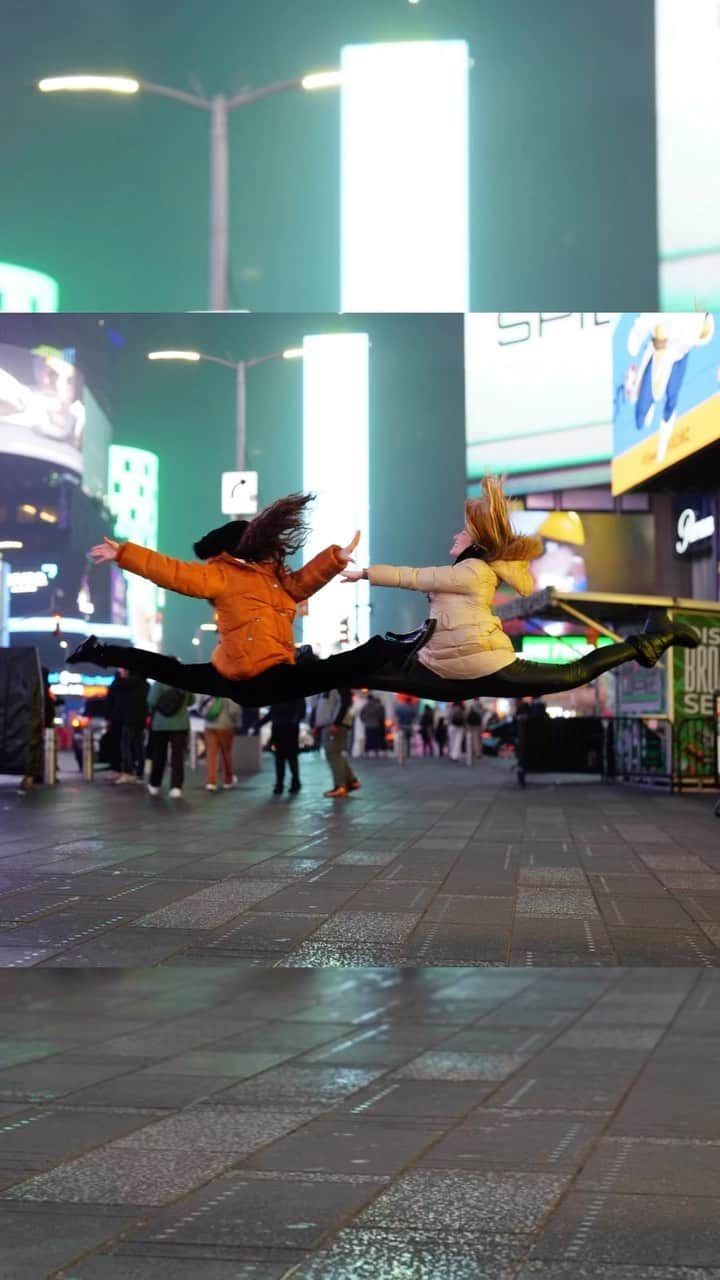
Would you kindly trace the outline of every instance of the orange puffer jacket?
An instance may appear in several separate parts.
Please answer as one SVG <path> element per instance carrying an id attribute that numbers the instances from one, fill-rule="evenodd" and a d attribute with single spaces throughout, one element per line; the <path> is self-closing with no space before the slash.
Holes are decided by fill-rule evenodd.
<path id="1" fill-rule="evenodd" d="M 295 662 L 293 622 L 298 604 L 328 583 L 346 564 L 337 545 L 330 546 L 297 571 L 277 571 L 272 562 L 251 563 L 236 558 L 225 552 L 204 562 L 188 562 L 170 557 L 128 541 L 118 549 L 117 562 L 123 569 L 145 577 L 159 586 L 186 595 L 207 599 L 214 605 L 220 640 L 210 659 L 220 674 L 230 678 L 249 678 L 276 664 Z"/>

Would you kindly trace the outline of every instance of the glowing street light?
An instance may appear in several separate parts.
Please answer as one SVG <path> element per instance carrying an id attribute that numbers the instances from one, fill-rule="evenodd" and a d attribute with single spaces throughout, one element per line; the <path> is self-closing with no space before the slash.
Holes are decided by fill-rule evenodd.
<path id="1" fill-rule="evenodd" d="M 83 74 L 49 77 L 38 80 L 36 87 L 42 93 L 71 92 L 96 92 L 133 96 L 141 92 L 172 99 L 209 112 L 211 117 L 210 138 L 210 208 L 209 231 L 210 281 L 209 306 L 211 310 L 228 310 L 229 220 L 229 168 L 228 117 L 230 112 L 278 93 L 293 90 L 314 91 L 338 87 L 341 82 L 341 71 L 333 70 L 311 73 L 300 77 L 241 91 L 232 96 L 217 95 L 210 98 L 127 76 L 91 74 Z"/>
<path id="2" fill-rule="evenodd" d="M 161 350 L 148 353 L 147 358 L 154 361 L 161 360 L 176 360 L 194 363 L 202 361 L 218 364 L 235 370 L 236 378 L 236 466 L 238 471 L 246 471 L 247 410 L 246 405 L 246 378 L 248 369 L 279 359 L 287 360 L 304 358 L 304 348 L 286 348 L 266 355 L 253 356 L 237 361 L 193 350 Z"/>

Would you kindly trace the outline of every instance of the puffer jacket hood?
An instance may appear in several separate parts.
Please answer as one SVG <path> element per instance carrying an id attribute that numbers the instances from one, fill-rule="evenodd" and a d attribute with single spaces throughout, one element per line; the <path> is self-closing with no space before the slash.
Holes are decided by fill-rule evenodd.
<path id="1" fill-rule="evenodd" d="M 527 560 L 496 560 L 491 562 L 489 567 L 493 569 L 499 578 L 510 586 L 521 595 L 530 595 L 536 586 Z"/>

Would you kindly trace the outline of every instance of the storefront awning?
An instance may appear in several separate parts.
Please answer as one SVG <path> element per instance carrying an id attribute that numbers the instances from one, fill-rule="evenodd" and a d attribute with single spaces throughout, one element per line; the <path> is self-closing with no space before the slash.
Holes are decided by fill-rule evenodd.
<path id="1" fill-rule="evenodd" d="M 531 619 L 561 621 L 579 621 L 590 628 L 617 640 L 621 638 L 614 629 L 628 624 L 637 626 L 650 612 L 675 611 L 684 613 L 717 614 L 720 621 L 720 602 L 665 596 L 646 596 L 588 592 L 570 593 L 548 587 L 527 596 L 516 596 L 498 606 L 495 611 L 502 620 Z"/>

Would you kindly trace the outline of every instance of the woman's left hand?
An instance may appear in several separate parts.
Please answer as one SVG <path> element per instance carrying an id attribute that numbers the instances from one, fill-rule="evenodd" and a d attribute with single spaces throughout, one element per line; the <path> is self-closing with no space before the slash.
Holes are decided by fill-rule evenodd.
<path id="1" fill-rule="evenodd" d="M 351 542 L 345 547 L 340 549 L 339 556 L 346 563 L 354 560 L 352 553 L 358 545 L 361 535 L 361 531 L 357 530 Z"/>

